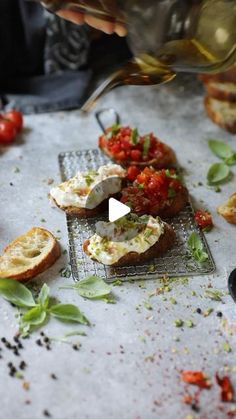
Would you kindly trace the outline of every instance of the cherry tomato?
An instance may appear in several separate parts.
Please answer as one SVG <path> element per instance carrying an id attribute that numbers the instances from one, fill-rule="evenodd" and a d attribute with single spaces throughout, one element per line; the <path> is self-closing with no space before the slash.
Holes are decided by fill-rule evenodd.
<path id="1" fill-rule="evenodd" d="M 6 145 L 12 143 L 16 136 L 16 129 L 14 125 L 10 120 L 4 119 L 0 119 L 0 143 Z"/>
<path id="2" fill-rule="evenodd" d="M 19 132 L 22 130 L 23 124 L 23 117 L 22 113 L 16 110 L 10 110 L 12 111 L 5 112 L 3 116 L 4 118 L 10 121 L 14 124 L 15 127 L 17 132 Z"/>
<path id="3" fill-rule="evenodd" d="M 202 209 L 200 209 L 195 212 L 195 216 L 194 217 L 195 221 L 199 227 L 200 228 L 204 230 L 210 230 L 213 226 L 213 222 L 211 214 L 207 211 Z"/>

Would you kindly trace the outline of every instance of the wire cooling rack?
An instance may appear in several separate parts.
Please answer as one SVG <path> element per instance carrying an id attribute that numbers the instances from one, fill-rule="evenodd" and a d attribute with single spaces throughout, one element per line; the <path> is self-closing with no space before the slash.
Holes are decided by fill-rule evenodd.
<path id="1" fill-rule="evenodd" d="M 166 221 L 174 228 L 176 235 L 176 241 L 174 247 L 161 257 L 141 265 L 129 266 L 112 268 L 93 261 L 83 252 L 82 247 L 83 242 L 94 234 L 95 230 L 95 225 L 97 221 L 108 220 L 108 215 L 105 213 L 96 218 L 80 219 L 67 214 L 67 224 L 68 230 L 70 259 L 72 274 L 75 280 L 81 279 L 89 275 L 94 275 L 102 277 L 108 281 L 112 281 L 117 278 L 122 279 L 135 279 L 139 278 L 146 279 L 153 277 L 159 277 L 164 275 L 173 276 L 188 276 L 203 275 L 213 273 L 215 269 L 215 264 L 204 235 L 197 227 L 194 222 L 193 213 L 191 202 L 190 201 L 182 212 L 173 218 Z M 96 150 L 88 150 L 67 152 L 59 154 L 59 162 L 62 181 L 65 181 L 74 176 L 78 171 L 84 171 L 92 169 L 97 169 L 102 165 L 107 164 L 110 160 L 100 152 L 97 148 Z M 203 264 L 199 264 L 191 255 L 188 249 L 187 242 L 189 235 L 194 231 L 200 235 L 209 259 Z"/>

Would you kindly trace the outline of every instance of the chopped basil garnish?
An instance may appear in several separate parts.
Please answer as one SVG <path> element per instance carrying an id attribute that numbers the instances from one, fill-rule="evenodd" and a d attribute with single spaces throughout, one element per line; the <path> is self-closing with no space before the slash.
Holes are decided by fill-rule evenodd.
<path id="1" fill-rule="evenodd" d="M 113 124 L 110 128 L 108 132 L 107 131 L 106 136 L 108 140 L 110 139 L 119 132 L 120 128 L 120 125 L 118 124 Z"/>
<path id="2" fill-rule="evenodd" d="M 149 238 L 153 233 L 153 230 L 150 228 L 146 228 L 145 233 L 144 234 L 145 238 Z"/>
<path id="3" fill-rule="evenodd" d="M 180 177 L 181 176 L 176 173 L 177 172 L 172 173 L 171 174 L 170 169 L 166 169 L 165 172 L 166 176 L 172 179 L 179 180 L 181 180 Z"/>
<path id="4" fill-rule="evenodd" d="M 133 145 L 136 145 L 138 142 L 138 138 L 139 134 L 137 128 L 136 128 L 132 130 L 131 139 Z"/>
<path id="5" fill-rule="evenodd" d="M 173 188 L 169 188 L 168 191 L 168 198 L 172 198 L 176 196 L 176 192 Z"/>
<path id="6" fill-rule="evenodd" d="M 143 145 L 143 157 L 146 157 L 148 154 L 150 147 L 151 142 L 150 135 L 149 135 L 145 137 Z"/>

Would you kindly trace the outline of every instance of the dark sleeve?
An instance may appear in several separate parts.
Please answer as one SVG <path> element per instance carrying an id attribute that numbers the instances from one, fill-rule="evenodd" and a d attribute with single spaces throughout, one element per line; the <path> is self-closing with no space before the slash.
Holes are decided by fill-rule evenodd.
<path id="1" fill-rule="evenodd" d="M 28 2 L 24 0 L 0 0 L 0 79 L 3 83 L 5 78 L 14 78 L 14 76 L 28 76 L 43 73 L 43 60 L 45 36 L 45 24 L 43 12 L 43 8 L 37 4 Z"/>

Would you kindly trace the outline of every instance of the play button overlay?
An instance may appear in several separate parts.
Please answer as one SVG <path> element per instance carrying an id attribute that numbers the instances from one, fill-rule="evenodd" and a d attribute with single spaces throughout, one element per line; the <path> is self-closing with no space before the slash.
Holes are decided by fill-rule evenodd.
<path id="1" fill-rule="evenodd" d="M 114 222 L 122 218 L 130 213 L 131 211 L 130 207 L 129 207 L 126 205 L 113 198 L 110 198 L 109 201 L 109 221 L 113 223 Z"/>

